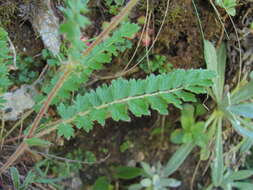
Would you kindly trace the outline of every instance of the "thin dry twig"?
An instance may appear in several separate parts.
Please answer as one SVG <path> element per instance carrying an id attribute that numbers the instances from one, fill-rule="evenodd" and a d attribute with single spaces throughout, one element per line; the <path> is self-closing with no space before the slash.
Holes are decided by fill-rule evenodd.
<path id="1" fill-rule="evenodd" d="M 155 44 L 158 39 L 158 37 L 159 37 L 165 23 L 166 18 L 168 14 L 169 8 L 170 0 L 167 0 L 167 4 L 164 17 L 163 18 L 161 25 L 153 42 L 150 47 L 146 53 L 133 67 L 122 73 L 121 74 L 120 76 L 122 76 L 126 73 L 129 72 L 137 67 L 145 58 L 153 48 Z"/>
<path id="2" fill-rule="evenodd" d="M 161 25 L 154 40 L 151 45 L 149 49 L 147 50 L 145 55 L 132 67 L 130 69 L 126 70 L 133 58 L 134 58 L 135 52 L 134 53 L 132 57 L 127 65 L 123 70 L 123 71 L 111 76 L 100 77 L 91 82 L 91 84 L 98 81 L 99 80 L 104 80 L 116 78 L 124 76 L 130 72 L 131 74 L 134 70 L 135 72 L 136 67 L 145 59 L 153 48 L 155 44 L 159 37 L 165 23 L 166 18 L 168 14 L 169 8 L 169 6 L 170 0 L 167 0 L 167 4 L 164 17 L 163 18 Z M 145 29 L 147 24 L 146 23 L 143 29 L 143 30 L 145 34 Z M 140 35 L 143 36 L 143 34 Z M 149 20 L 148 18 L 147 20 Z"/>
<path id="3" fill-rule="evenodd" d="M 0 139 L 0 150 L 1 150 L 4 143 L 4 139 L 3 135 L 5 127 L 5 121 L 3 115 L 4 117 L 4 114 L 2 110 L 1 109 L 0 113 L 3 119 L 2 120 L 1 124 Z"/>
<path id="4" fill-rule="evenodd" d="M 134 58 L 140 45 L 142 39 L 144 34 L 147 29 L 147 21 L 150 16 L 149 15 L 149 1 L 147 0 L 147 6 L 145 18 L 144 24 L 145 23 L 142 30 L 140 37 L 140 39 L 138 41 L 137 46 L 135 50 L 135 51 L 125 67 L 124 68 L 122 72 L 126 71 L 129 65 L 130 65 Z"/>
<path id="5" fill-rule="evenodd" d="M 110 154 L 109 154 L 105 157 L 101 159 L 98 161 L 92 163 L 78 160 L 74 160 L 58 156 L 50 154 L 37 151 L 31 150 L 33 152 L 37 154 L 39 154 L 47 158 L 49 158 L 58 160 L 70 163 L 77 163 L 86 165 L 89 164 L 95 165 L 93 164 L 99 164 L 105 162 L 110 156 Z"/>
<path id="6" fill-rule="evenodd" d="M 195 190 L 193 189 L 194 185 L 194 182 L 196 178 L 197 172 L 198 171 L 200 166 L 201 160 L 199 160 L 196 166 L 194 171 L 193 176 L 191 179 L 191 181 L 190 186 L 191 190 Z"/>
<path id="7" fill-rule="evenodd" d="M 10 45 L 10 47 L 13 53 L 13 62 L 14 68 L 11 69 L 16 70 L 18 69 L 16 62 L 17 58 L 17 55 L 16 50 L 14 45 L 8 35 L 7 37 L 8 41 Z"/>
<path id="8" fill-rule="evenodd" d="M 228 15 L 231 22 L 233 26 L 237 40 L 238 44 L 239 52 L 239 72 L 238 77 L 237 88 L 240 84 L 242 72 L 242 54 L 241 45 L 238 33 L 237 27 L 236 27 L 234 22 L 231 16 L 229 15 Z"/>

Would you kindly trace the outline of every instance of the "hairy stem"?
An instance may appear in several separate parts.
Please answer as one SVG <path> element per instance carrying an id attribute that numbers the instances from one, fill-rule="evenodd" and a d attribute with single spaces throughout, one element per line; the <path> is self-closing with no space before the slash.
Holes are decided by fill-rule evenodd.
<path id="1" fill-rule="evenodd" d="M 40 122 L 47 110 L 54 97 L 55 97 L 59 90 L 62 86 L 71 73 L 73 69 L 71 66 L 75 64 L 70 61 L 67 65 L 63 66 L 64 68 L 64 72 L 60 78 L 58 80 L 56 84 L 49 94 L 45 102 L 33 122 L 31 128 L 28 133 L 24 140 L 27 138 L 30 138 L 34 136 L 34 133 L 39 125 Z M 84 52 L 83 54 L 88 56 L 93 49 L 93 48 L 102 42 L 110 33 L 124 18 L 137 3 L 140 0 L 131 0 L 121 12 L 115 17 L 114 18 L 109 25 L 98 37 Z M 23 141 L 16 150 L 9 158 L 7 162 L 0 168 L 0 174 L 1 174 L 11 166 L 24 152 L 28 147 L 28 145 Z"/>

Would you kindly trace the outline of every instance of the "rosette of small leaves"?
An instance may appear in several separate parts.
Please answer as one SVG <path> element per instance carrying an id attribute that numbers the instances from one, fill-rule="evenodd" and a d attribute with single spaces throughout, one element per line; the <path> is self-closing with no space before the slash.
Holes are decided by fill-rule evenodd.
<path id="1" fill-rule="evenodd" d="M 8 72 L 8 64 L 10 63 L 9 60 L 12 57 L 9 55 L 8 40 L 8 34 L 1 26 L 0 28 L 0 95 L 6 91 L 11 83 L 11 82 L 8 77 L 9 73 Z M 1 108 L 1 103 L 3 103 L 3 100 L 0 96 L 0 106 Z"/>
<path id="2" fill-rule="evenodd" d="M 151 165 L 145 162 L 141 162 L 141 164 L 142 168 L 126 167 L 119 167 L 116 169 L 116 173 L 115 175 L 117 178 L 126 180 L 133 179 L 138 177 L 139 182 L 132 184 L 128 187 L 128 190 L 143 190 L 141 189 L 150 190 L 169 190 L 172 188 L 180 187 L 181 183 L 180 181 L 176 179 L 171 177 L 172 174 L 177 171 L 179 167 L 180 167 L 191 152 L 193 149 L 195 145 L 191 143 L 187 143 L 180 146 L 167 162 L 165 165 L 160 165 L 162 164 L 158 161 L 155 165 Z"/>
<path id="3" fill-rule="evenodd" d="M 148 176 L 141 180 L 139 184 L 136 184 L 129 187 L 129 190 L 138 190 L 144 188 L 149 188 L 153 190 L 168 190 L 171 188 L 175 188 L 180 186 L 181 184 L 181 182 L 176 179 L 172 178 L 168 178 L 164 171 L 165 167 L 160 164 L 162 163 L 159 162 L 154 166 L 151 167 L 148 163 L 142 162 L 141 164 L 143 168 L 145 173 Z"/>
<path id="4" fill-rule="evenodd" d="M 139 117 L 143 115 L 150 115 L 150 107 L 155 110 L 156 110 L 161 114 L 168 114 L 167 105 L 172 104 L 180 109 L 183 101 L 195 102 L 196 100 L 194 94 L 205 93 L 205 87 L 212 85 L 211 79 L 214 77 L 214 73 L 206 70 L 183 70 L 179 69 L 168 74 L 152 75 L 143 80 L 139 79 L 137 80 L 133 79 L 129 80 L 120 79 L 114 80 L 110 86 L 105 85 L 105 84 L 95 90 L 92 90 L 83 96 L 79 95 L 78 94 L 72 105 L 64 105 L 63 103 L 58 106 L 58 112 L 63 119 L 61 123 L 58 127 L 58 134 L 67 138 L 74 136 L 74 132 L 73 125 L 80 129 L 81 128 L 88 132 L 92 129 L 93 123 L 95 121 L 102 125 L 105 125 L 105 120 L 109 117 L 116 121 L 122 120 L 123 121 L 130 121 L 128 109 L 136 116 Z"/>

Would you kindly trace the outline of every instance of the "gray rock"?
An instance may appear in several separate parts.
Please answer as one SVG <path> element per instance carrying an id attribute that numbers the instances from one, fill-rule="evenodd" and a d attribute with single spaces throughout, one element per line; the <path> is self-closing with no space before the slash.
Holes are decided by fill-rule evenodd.
<path id="1" fill-rule="evenodd" d="M 34 106 L 35 103 L 33 99 L 32 100 L 32 95 L 35 91 L 35 90 L 32 86 L 26 85 L 22 85 L 20 88 L 13 92 L 8 92 L 2 95 L 2 98 L 7 102 L 5 102 L 1 111 L 2 111 L 1 119 L 3 119 L 6 121 L 14 121 L 18 119 L 21 113 L 23 113 L 25 110 L 30 109 Z"/>

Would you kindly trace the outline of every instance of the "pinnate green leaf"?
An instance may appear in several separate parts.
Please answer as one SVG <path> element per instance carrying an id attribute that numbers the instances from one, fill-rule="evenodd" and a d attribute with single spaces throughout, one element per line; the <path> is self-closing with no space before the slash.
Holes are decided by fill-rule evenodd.
<path id="1" fill-rule="evenodd" d="M 141 117 L 143 115 L 150 115 L 149 107 L 148 102 L 142 99 L 133 99 L 135 100 L 130 100 L 128 103 L 130 111 L 135 115 L 138 117 Z"/>
<path id="2" fill-rule="evenodd" d="M 140 117 L 144 115 L 150 115 L 150 109 L 153 109 L 157 111 L 161 114 L 168 114 L 168 104 L 172 104 L 179 108 L 182 108 L 182 102 L 187 101 L 191 102 L 196 100 L 194 95 L 186 89 L 188 88 L 197 86 L 200 90 L 210 85 L 211 81 L 214 76 L 212 72 L 205 70 L 175 70 L 173 72 L 156 76 L 152 75 L 144 79 L 135 80 L 135 79 L 128 80 L 122 79 L 114 80 L 110 86 L 103 85 L 95 90 L 92 90 L 82 96 L 78 95 L 71 106 L 68 106 L 61 104 L 58 109 L 60 114 L 64 120 L 64 122 L 70 123 L 74 123 L 78 128 L 82 128 L 89 132 L 92 129 L 93 121 L 96 121 L 102 125 L 104 125 L 107 118 L 111 116 L 113 120 L 117 121 L 121 120 L 126 121 L 130 121 L 129 112 L 130 110 L 134 116 Z M 72 136 L 68 130 L 66 137 Z M 59 135 L 64 135 L 64 130 L 62 130 Z M 187 80 L 186 76 L 192 78 Z M 86 119 L 81 119 L 82 116 Z M 202 90 L 197 92 L 203 92 Z"/>
<path id="3" fill-rule="evenodd" d="M 61 124 L 58 126 L 58 136 L 62 136 L 66 138 L 67 139 L 69 139 L 74 136 L 74 129 L 73 129 L 71 124 L 63 124 L 65 123 Z"/>
<path id="4" fill-rule="evenodd" d="M 116 104 L 116 105 L 109 107 L 109 109 L 111 112 L 112 119 L 116 121 L 122 120 L 123 121 L 130 121 L 130 117 L 128 115 L 128 110 L 126 105 L 124 104 Z"/>

